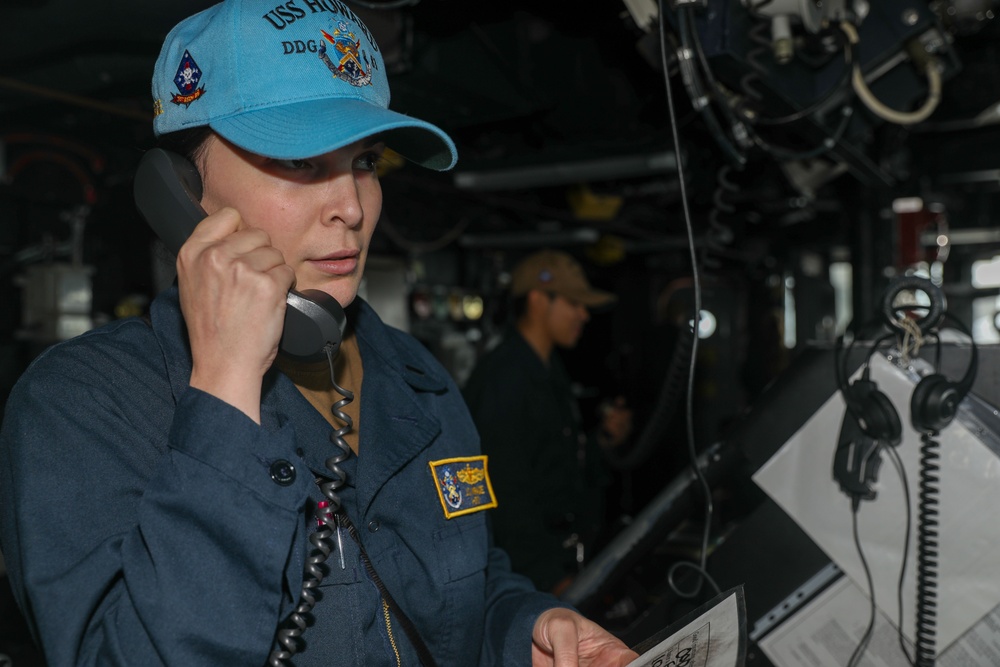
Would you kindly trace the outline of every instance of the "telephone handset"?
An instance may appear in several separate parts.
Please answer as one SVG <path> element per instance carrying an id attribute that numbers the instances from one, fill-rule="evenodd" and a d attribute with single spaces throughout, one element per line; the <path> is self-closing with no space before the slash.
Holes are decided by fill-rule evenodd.
<path id="1" fill-rule="evenodd" d="M 193 164 L 178 154 L 158 148 L 147 150 L 140 160 L 134 180 L 134 195 L 137 208 L 157 235 L 175 255 L 197 225 L 206 215 L 200 204 L 202 193 L 201 179 Z M 306 362 L 327 358 L 327 346 L 332 344 L 334 354 L 338 351 L 346 321 L 343 309 L 333 297 L 319 290 L 289 290 L 283 331 L 279 345 L 280 351 L 294 360 Z"/>

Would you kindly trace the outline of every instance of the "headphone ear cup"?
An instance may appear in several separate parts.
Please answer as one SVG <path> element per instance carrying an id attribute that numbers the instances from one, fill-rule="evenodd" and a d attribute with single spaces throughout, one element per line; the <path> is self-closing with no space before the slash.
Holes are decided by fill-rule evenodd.
<path id="1" fill-rule="evenodd" d="M 875 382 L 867 379 L 859 379 L 850 385 L 848 395 L 851 400 L 850 406 L 853 411 L 856 421 L 864 433 L 873 438 L 894 444 L 898 443 L 901 437 L 902 428 L 899 416 L 890 399 L 878 389 Z"/>
<path id="2" fill-rule="evenodd" d="M 915 388 L 911 397 L 911 419 L 914 427 L 918 430 L 924 432 L 936 432 L 941 430 L 951 422 L 955 415 L 958 404 L 962 397 L 956 389 L 956 385 L 940 374 L 933 374 L 922 378 Z"/>
<path id="3" fill-rule="evenodd" d="M 873 390 L 866 398 L 861 411 L 861 416 L 864 421 L 862 427 L 865 432 L 872 437 L 893 444 L 898 444 L 901 438 L 902 428 L 899 416 L 891 401 L 886 394 L 878 390 Z"/>

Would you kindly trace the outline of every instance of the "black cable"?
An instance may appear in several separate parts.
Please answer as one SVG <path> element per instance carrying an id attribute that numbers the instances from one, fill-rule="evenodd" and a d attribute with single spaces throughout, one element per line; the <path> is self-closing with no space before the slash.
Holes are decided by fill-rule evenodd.
<path id="1" fill-rule="evenodd" d="M 745 166 L 746 158 L 730 141 L 708 103 L 701 103 L 693 99 L 696 108 L 708 126 L 710 133 L 734 165 Z M 690 8 L 679 7 L 678 29 L 682 48 L 697 57 L 698 52 L 697 41 L 691 34 L 690 23 L 685 19 Z M 662 63 L 668 87 L 668 103 L 672 106 L 672 95 L 669 90 L 670 83 L 667 71 L 665 25 L 662 0 L 660 0 L 659 7 Z M 688 55 L 683 54 L 677 58 L 682 75 L 688 70 L 694 88 L 702 88 L 701 81 L 693 67 L 685 67 L 684 62 Z M 710 97 L 716 97 L 719 88 L 713 79 Z M 676 128 L 676 114 L 671 106 L 670 114 Z M 723 105 L 724 110 L 728 111 L 728 106 Z"/>
<path id="2" fill-rule="evenodd" d="M 940 455 L 936 432 L 924 432 L 921 437 L 920 471 L 918 493 L 916 639 L 915 637 L 916 653 L 915 662 L 918 667 L 931 667 L 935 664 L 936 644 L 935 630 L 936 626 L 938 543 L 938 476 Z"/>
<path id="3" fill-rule="evenodd" d="M 870 600 L 869 623 L 848 661 L 848 667 L 856 667 L 871 640 L 874 630 L 877 612 L 876 598 L 872 575 L 863 550 L 858 530 L 858 514 L 862 498 L 856 495 L 851 497 L 853 539 L 866 577 Z M 847 361 L 859 336 L 854 336 L 845 348 L 844 343 L 844 333 L 838 339 L 834 352 L 835 379 L 845 399 L 846 409 L 855 421 L 863 423 L 861 416 L 856 413 L 853 399 L 849 396 L 850 386 L 847 374 Z M 881 335 L 873 341 L 864 361 L 863 379 L 867 379 L 870 370 L 871 358 L 884 343 L 896 336 L 894 332 Z M 886 450 L 890 453 L 902 480 L 907 507 L 907 517 L 909 517 L 909 494 L 898 453 L 894 447 L 879 444 L 877 455 Z M 901 570 L 898 594 L 900 614 L 900 622 L 902 622 L 902 583 L 905 573 L 909 535 L 909 518 L 907 518 L 906 543 Z M 902 646 L 902 635 L 900 630 L 900 641 Z"/>
<path id="4" fill-rule="evenodd" d="M 829 92 L 820 99 L 806 107 L 785 116 L 775 117 L 758 116 L 753 119 L 753 123 L 759 125 L 772 126 L 789 124 L 810 116 L 829 104 L 836 97 L 849 89 L 854 63 L 858 61 L 858 46 L 851 44 L 849 40 L 845 44 L 844 54 L 845 60 L 844 69 L 837 83 L 831 88 Z"/>
<path id="5" fill-rule="evenodd" d="M 918 667 L 934 667 L 936 658 L 937 594 L 937 579 L 939 559 L 939 505 L 941 461 L 939 435 L 940 431 L 954 416 L 954 412 L 946 420 L 936 421 L 918 417 L 917 407 L 911 403 L 912 420 L 915 427 L 921 432 L 920 465 L 918 489 L 916 627 L 914 663 Z M 968 329 L 958 319 L 946 312 L 945 317 L 970 339 L 972 346 L 972 356 L 966 376 L 962 381 L 963 387 L 958 391 L 967 392 L 971 386 L 976 366 L 976 350 L 975 341 Z M 936 340 L 935 367 L 941 368 L 942 341 L 939 332 L 934 332 Z"/>
<path id="6" fill-rule="evenodd" d="M 330 439 L 335 446 L 337 451 L 330 457 L 325 460 L 325 465 L 332 474 L 331 478 L 320 483 L 320 489 L 329 500 L 328 513 L 333 514 L 341 511 L 341 502 L 336 492 L 346 484 L 346 472 L 338 465 L 351 456 L 351 448 L 344 438 L 353 428 L 353 420 L 343 409 L 354 400 L 354 394 L 338 385 L 335 379 L 334 368 L 334 354 L 328 345 L 326 349 L 331 383 L 336 392 L 344 398 L 332 404 L 331 411 L 333 415 L 344 426 L 331 432 Z"/>
<path id="7" fill-rule="evenodd" d="M 754 115 L 750 120 L 747 129 L 755 145 L 780 160 L 804 160 L 819 157 L 835 147 L 845 134 L 854 112 L 853 107 L 848 103 L 843 105 L 840 110 L 841 120 L 827 138 L 812 148 L 806 149 L 793 149 L 775 145 L 763 138 L 755 126 L 775 126 L 788 124 L 811 116 L 825 106 L 844 89 L 850 86 L 850 77 L 852 69 L 852 63 L 856 57 L 856 47 L 848 41 L 845 45 L 845 66 L 839 82 L 823 98 L 796 112 L 782 117 L 771 118 Z M 746 84 L 745 77 L 741 84 L 746 92 L 760 99 L 760 94 Z M 759 63 L 748 57 L 748 61 L 758 74 L 765 71 Z"/>
<path id="8" fill-rule="evenodd" d="M 941 458 L 938 438 L 941 425 L 932 426 L 913 416 L 914 425 L 921 431 L 920 464 L 918 488 L 917 565 L 917 582 L 915 656 L 914 662 L 917 667 L 934 667 L 936 659 L 937 594 L 937 579 L 939 559 L 939 535 L 938 531 Z M 961 332 L 968 336 L 972 344 L 973 357 L 970 361 L 970 372 L 974 373 L 976 358 L 975 341 L 968 329 L 958 319 L 946 312 L 944 317 L 954 323 Z M 935 368 L 941 368 L 942 337 L 935 332 L 936 344 Z"/>
<path id="9" fill-rule="evenodd" d="M 694 563 L 687 561 L 677 561 L 668 570 L 668 574 L 667 579 L 673 589 L 677 592 L 677 587 L 674 581 L 674 575 L 676 571 L 682 568 L 692 569 L 700 576 L 709 583 L 716 595 L 720 595 L 722 591 L 714 579 L 705 569 Z"/>
<path id="10" fill-rule="evenodd" d="M 666 37 L 664 0 L 658 0 L 659 23 L 661 44 L 661 54 L 673 141 L 677 155 L 677 171 L 691 263 L 694 301 L 694 312 L 692 320 L 693 333 L 686 402 L 687 444 L 694 472 L 702 487 L 705 498 L 705 521 L 699 565 L 700 571 L 706 572 L 707 553 L 712 519 L 714 511 L 710 487 L 698 463 L 694 431 L 693 406 L 694 381 L 698 344 L 698 332 L 701 314 L 702 296 L 693 231 L 686 188 L 684 170 L 675 110 L 666 59 Z M 700 577 L 694 591 L 689 593 L 681 591 L 673 586 L 674 591 L 682 597 L 693 598 L 700 593 L 704 579 Z"/>
<path id="11" fill-rule="evenodd" d="M 333 549 L 331 537 L 336 530 L 338 537 L 338 553 L 343 560 L 343 552 L 339 525 L 334 517 L 341 511 L 341 501 L 336 491 L 346 483 L 346 474 L 338 465 L 350 456 L 351 450 L 343 437 L 353 428 L 352 418 L 341 410 L 355 399 L 353 393 L 339 386 L 334 378 L 334 362 L 337 346 L 328 344 L 324 348 L 328 363 L 331 382 L 334 388 L 343 398 L 335 403 L 331 409 L 334 416 L 345 425 L 331 432 L 330 438 L 338 451 L 324 462 L 334 477 L 319 484 L 327 500 L 317 504 L 314 514 L 318 527 L 308 538 L 314 549 L 306 561 L 299 603 L 278 630 L 275 639 L 277 646 L 268 657 L 268 664 L 272 667 L 283 667 L 301 647 L 301 637 L 308 625 L 308 618 L 316 602 L 314 591 L 321 583 L 325 575 L 324 565 Z"/>
<path id="12" fill-rule="evenodd" d="M 330 537 L 335 529 L 338 537 L 337 548 L 341 558 L 341 568 L 344 568 L 341 526 L 345 528 L 357 544 L 365 568 L 384 601 L 396 616 L 416 651 L 423 667 L 436 667 L 436 663 L 413 623 L 403 611 L 380 578 L 363 545 L 355 527 L 344 510 L 337 490 L 346 484 L 347 473 L 338 465 L 351 456 L 351 449 L 345 438 L 353 428 L 353 420 L 343 409 L 354 400 L 354 393 L 341 387 L 335 380 L 334 362 L 338 345 L 324 346 L 332 386 L 343 398 L 335 402 L 331 408 L 332 414 L 343 426 L 331 432 L 330 439 L 338 451 L 324 462 L 332 477 L 319 482 L 319 487 L 328 500 L 317 503 L 315 514 L 318 527 L 309 538 L 315 549 L 307 560 L 299 604 L 276 634 L 278 646 L 270 655 L 268 663 L 271 667 L 284 667 L 301 646 L 301 636 L 307 627 L 309 614 L 317 601 L 312 589 L 317 588 L 326 574 L 322 567 L 332 551 Z"/>
<path id="13" fill-rule="evenodd" d="M 912 523 L 912 512 L 908 482 L 900 455 L 895 447 L 889 447 L 884 449 L 887 451 L 900 479 L 904 498 L 905 516 L 905 533 L 897 592 L 898 616 L 897 632 L 900 648 L 909 665 L 914 665 L 914 660 L 910 657 L 902 629 L 904 620 L 903 601 L 903 589 L 909 553 L 909 546 Z"/>
<path id="14" fill-rule="evenodd" d="M 826 106 L 850 87 L 853 62 L 857 61 L 857 47 L 841 33 L 836 33 L 838 40 L 842 40 L 844 48 L 844 68 L 837 82 L 823 97 L 804 108 L 787 115 L 778 117 L 767 117 L 745 112 L 738 114 L 732 108 L 722 87 L 714 77 L 695 28 L 692 8 L 686 6 L 678 9 L 681 14 L 679 24 L 681 30 L 682 44 L 691 48 L 697 56 L 710 90 L 710 96 L 719 101 L 732 125 L 741 125 L 749 130 L 742 121 L 746 120 L 751 125 L 775 126 L 788 124 L 807 118 Z M 769 74 L 765 66 L 756 59 L 758 55 L 766 50 L 766 43 L 760 33 L 768 28 L 770 19 L 765 16 L 766 21 L 759 21 L 749 32 L 750 40 L 758 44 L 758 48 L 750 50 L 745 57 L 752 71 L 740 79 L 741 92 L 759 102 L 764 96 L 750 85 L 751 80 L 761 78 L 761 74 Z M 760 18 L 753 10 L 771 3 L 767 0 L 749 9 L 751 15 Z"/>
<path id="15" fill-rule="evenodd" d="M 864 554 L 858 532 L 858 515 L 860 503 L 860 498 L 855 497 L 851 499 L 852 505 L 852 529 L 854 541 L 863 567 L 867 582 L 870 600 L 870 617 L 868 626 L 866 630 L 851 656 L 847 667 L 855 667 L 869 643 L 873 633 L 877 611 L 876 610 L 875 592 L 871 572 Z"/>
<path id="16" fill-rule="evenodd" d="M 702 253 L 702 261 L 707 269 L 718 269 L 722 263 L 714 254 L 723 254 L 733 242 L 735 235 L 728 219 L 732 217 L 736 210 L 736 206 L 729 198 L 741 190 L 729 177 L 734 168 L 726 163 L 716 171 L 716 186 L 712 198 L 712 207 L 708 214 L 709 228 L 705 238 L 705 246 Z"/>
<path id="17" fill-rule="evenodd" d="M 660 446 L 685 387 L 685 373 L 691 362 L 692 339 L 694 335 L 692 331 L 681 326 L 678 332 L 678 337 L 654 409 L 642 432 L 628 453 L 623 455 L 617 452 L 617 448 L 607 448 L 604 453 L 611 467 L 619 471 L 631 471 L 642 465 Z"/>
<path id="18" fill-rule="evenodd" d="M 844 135 L 853 115 L 853 108 L 849 105 L 845 105 L 840 110 L 841 120 L 830 136 L 812 148 L 797 150 L 777 146 L 766 141 L 754 130 L 750 128 L 750 133 L 755 144 L 766 152 L 780 160 L 806 160 L 818 157 L 832 150 Z"/>
<path id="19" fill-rule="evenodd" d="M 731 126 L 741 123 L 727 101 L 725 89 L 716 80 L 712 71 L 697 31 L 693 8 L 689 6 L 678 7 L 679 20 L 683 25 L 683 42 L 693 50 L 698 60 L 709 88 L 709 95 L 718 102 Z"/>
<path id="20" fill-rule="evenodd" d="M 755 88 L 753 83 L 761 79 L 761 75 L 768 73 L 766 65 L 758 59 L 763 55 L 769 52 L 771 39 L 766 33 L 770 32 L 771 20 L 757 20 L 753 26 L 748 30 L 747 37 L 753 46 L 746 51 L 745 60 L 750 70 L 739 79 L 739 85 L 745 95 L 760 104 L 764 98 L 764 94 Z M 747 116 L 749 111 L 744 104 L 742 111 L 743 115 Z"/>

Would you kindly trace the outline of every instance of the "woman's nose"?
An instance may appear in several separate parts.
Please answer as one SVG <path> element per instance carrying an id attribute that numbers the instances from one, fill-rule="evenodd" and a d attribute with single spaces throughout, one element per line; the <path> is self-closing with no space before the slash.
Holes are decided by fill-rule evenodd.
<path id="1" fill-rule="evenodd" d="M 327 181 L 327 187 L 324 195 L 327 201 L 328 213 L 325 218 L 329 224 L 341 222 L 351 228 L 359 226 L 364 219 L 364 212 L 357 184 L 352 173 L 335 175 Z"/>

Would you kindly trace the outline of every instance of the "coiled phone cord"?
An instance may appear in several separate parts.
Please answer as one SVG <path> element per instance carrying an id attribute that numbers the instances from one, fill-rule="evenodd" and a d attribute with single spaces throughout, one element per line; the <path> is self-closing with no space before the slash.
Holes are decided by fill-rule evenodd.
<path id="1" fill-rule="evenodd" d="M 938 556 L 938 509 L 940 444 L 936 439 L 936 432 L 921 435 L 921 450 L 918 499 L 917 573 L 916 626 L 915 646 L 917 667 L 932 667 L 935 663 L 936 644 L 935 639 L 937 594 L 936 587 Z"/>
<path id="2" fill-rule="evenodd" d="M 300 638 L 307 626 L 307 617 L 316 603 L 314 591 L 321 583 L 325 575 L 323 566 L 333 549 L 331 537 L 336 530 L 338 538 L 338 552 L 343 568 L 343 553 L 339 522 L 335 519 L 341 508 L 341 501 L 337 492 L 346 482 L 346 472 L 338 465 L 351 456 L 351 450 L 344 437 L 353 427 L 353 420 L 342 409 L 354 400 L 354 393 L 336 384 L 334 369 L 334 359 L 339 346 L 328 344 L 324 348 L 328 363 L 331 382 L 334 388 L 343 398 L 334 403 L 331 409 L 334 417 L 344 425 L 331 432 L 330 438 L 338 451 L 326 460 L 325 464 L 332 474 L 330 478 L 318 484 L 327 500 L 318 503 L 314 514 L 319 528 L 308 537 L 314 549 L 306 561 L 299 603 L 276 634 L 277 646 L 269 656 L 268 663 L 271 667 L 284 667 L 300 647 Z"/>
<path id="3" fill-rule="evenodd" d="M 343 398 L 332 405 L 331 410 L 334 417 L 344 425 L 330 433 L 330 439 L 338 451 L 333 455 L 325 460 L 325 465 L 333 475 L 319 483 L 321 491 L 329 500 L 317 506 L 317 515 L 321 514 L 322 529 L 327 530 L 336 527 L 338 548 L 341 569 L 345 568 L 342 544 L 340 524 L 333 519 L 341 511 L 341 502 L 336 492 L 346 483 L 346 472 L 338 465 L 351 456 L 351 450 L 344 437 L 353 429 L 353 420 L 343 409 L 355 399 L 353 393 L 339 386 L 335 380 L 333 360 L 335 356 L 328 345 L 326 349 L 330 372 L 330 379 L 333 387 Z"/>

